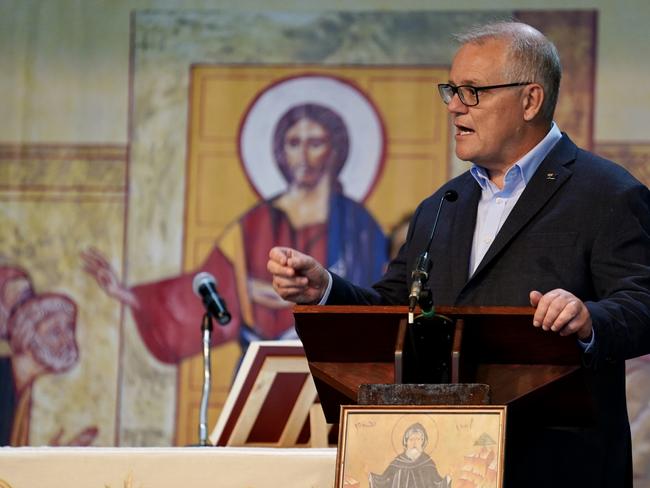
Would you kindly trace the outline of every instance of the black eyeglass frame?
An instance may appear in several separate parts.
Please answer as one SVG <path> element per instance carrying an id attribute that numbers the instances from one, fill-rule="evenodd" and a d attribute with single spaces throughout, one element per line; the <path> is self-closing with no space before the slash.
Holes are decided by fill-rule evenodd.
<path id="1" fill-rule="evenodd" d="M 479 105 L 479 92 L 485 90 L 502 88 L 528 85 L 534 82 L 514 82 L 516 83 L 511 83 L 476 87 L 471 85 L 461 85 L 457 86 L 446 83 L 437 85 L 440 96 L 445 104 L 449 104 L 453 98 L 454 95 L 458 95 L 459 99 L 464 105 L 469 107 Z M 470 104 L 465 102 L 460 91 L 461 88 L 467 88 L 473 90 L 476 98 L 476 103 Z M 443 90 L 450 89 L 452 94 L 448 101 L 446 101 Z"/>

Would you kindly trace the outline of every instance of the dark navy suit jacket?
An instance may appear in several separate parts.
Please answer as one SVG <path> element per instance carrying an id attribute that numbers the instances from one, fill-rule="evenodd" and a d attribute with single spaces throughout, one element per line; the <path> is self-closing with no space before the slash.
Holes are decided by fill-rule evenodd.
<path id="1" fill-rule="evenodd" d="M 588 454 L 572 465 L 570 444 L 557 446 L 549 460 L 538 459 L 540 468 L 555 459 L 565 458 L 579 473 L 594 474 L 595 486 L 631 486 L 631 444 L 625 397 L 625 359 L 650 353 L 650 191 L 622 168 L 578 147 L 564 134 L 533 176 L 474 274 L 467 277 L 480 188 L 469 172 L 451 180 L 419 205 L 411 221 L 406 242 L 382 279 L 370 289 L 359 288 L 335 276 L 327 304 L 406 304 L 410 286 L 410 273 L 427 243 L 438 207 L 445 192 L 452 189 L 458 192 L 458 201 L 444 203 L 430 251 L 433 261 L 429 282 L 435 305 L 529 305 L 529 292 L 536 289 L 544 293 L 556 288 L 568 290 L 585 302 L 592 318 L 597 343 L 586 359 L 585 375 L 592 384 L 597 421 L 596 436 L 587 442 Z M 552 486 L 564 486 L 558 478 Z"/>

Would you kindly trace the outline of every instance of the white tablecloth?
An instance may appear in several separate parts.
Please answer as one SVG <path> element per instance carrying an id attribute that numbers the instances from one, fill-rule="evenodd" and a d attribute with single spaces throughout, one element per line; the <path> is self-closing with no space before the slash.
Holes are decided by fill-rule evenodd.
<path id="1" fill-rule="evenodd" d="M 162 488 L 166 487 L 217 488 L 260 488 L 271 487 L 330 488 L 334 487 L 336 449 L 224 448 L 220 447 L 152 448 L 103 448 L 31 447 L 17 448 L 5 447 L 0 449 L 0 488 L 35 488 L 39 487 L 58 488 Z"/>

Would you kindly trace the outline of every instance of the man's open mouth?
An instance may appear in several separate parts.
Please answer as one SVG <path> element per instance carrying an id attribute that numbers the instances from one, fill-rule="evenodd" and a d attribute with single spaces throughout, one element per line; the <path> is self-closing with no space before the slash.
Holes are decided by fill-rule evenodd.
<path id="1" fill-rule="evenodd" d="M 468 127 L 462 125 L 456 124 L 456 135 L 462 136 L 469 135 L 474 133 L 474 130 Z"/>

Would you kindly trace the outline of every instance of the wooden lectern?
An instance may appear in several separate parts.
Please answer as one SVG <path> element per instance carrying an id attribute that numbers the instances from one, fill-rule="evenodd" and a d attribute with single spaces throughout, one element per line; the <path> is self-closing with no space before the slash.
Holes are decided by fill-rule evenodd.
<path id="1" fill-rule="evenodd" d="M 436 314 L 444 316 L 442 320 L 422 323 L 417 330 L 407 324 L 407 307 L 361 306 L 295 306 L 294 311 L 296 329 L 301 340 L 326 418 L 329 423 L 338 423 L 340 405 L 358 404 L 358 394 L 363 385 L 372 384 L 429 383 L 421 378 L 433 378 L 449 385 L 487 385 L 489 399 L 478 399 L 452 391 L 441 390 L 440 397 L 427 404 L 484 403 L 508 406 L 508 425 L 523 419 L 527 426 L 583 426 L 593 418 L 593 411 L 580 364 L 581 352 L 574 337 L 563 337 L 532 326 L 533 309 L 528 307 L 436 307 Z M 429 366 L 436 371 L 419 371 L 412 359 L 415 350 L 426 359 L 430 350 L 435 361 Z M 405 395 L 403 388 L 397 395 Z"/>

